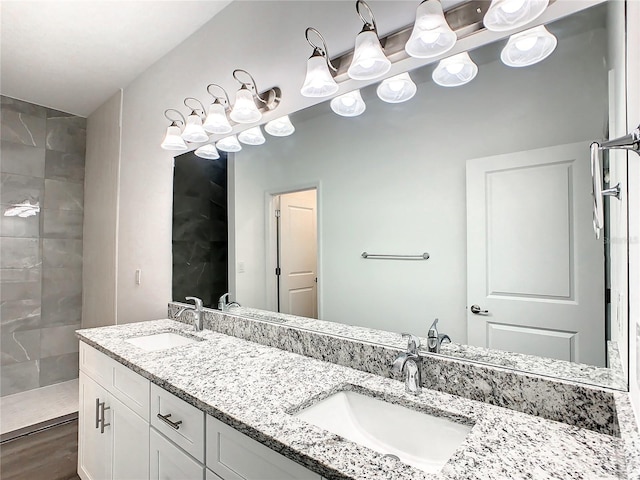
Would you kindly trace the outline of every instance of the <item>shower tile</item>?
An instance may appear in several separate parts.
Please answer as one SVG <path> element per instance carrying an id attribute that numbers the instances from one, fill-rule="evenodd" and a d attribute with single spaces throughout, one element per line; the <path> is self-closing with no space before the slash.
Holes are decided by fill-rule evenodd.
<path id="1" fill-rule="evenodd" d="M 44 179 L 40 178 L 20 175 L 1 173 L 0 176 L 1 189 L 0 196 L 0 203 L 5 204 L 18 204 L 28 202 L 33 205 L 41 205 L 41 201 L 44 191 Z"/>
<path id="2" fill-rule="evenodd" d="M 82 301 L 82 273 L 81 269 L 62 268 L 43 268 L 42 303 L 42 327 L 51 327 L 65 325 L 73 325 L 79 323 L 81 319 Z"/>
<path id="3" fill-rule="evenodd" d="M 28 217 L 10 216 L 5 216 L 5 212 L 15 207 L 12 205 L 0 205 L 0 236 L 7 237 L 26 237 L 35 238 L 39 237 L 40 231 L 40 222 L 39 213 Z"/>
<path id="4" fill-rule="evenodd" d="M 0 142 L 0 151 L 2 158 L 0 165 L 0 169 L 2 173 L 9 173 L 42 178 L 45 173 L 45 149 L 6 141 Z"/>
<path id="5" fill-rule="evenodd" d="M 40 330 L 39 342 L 40 354 L 41 358 L 51 357 L 78 352 L 79 348 L 79 342 L 74 332 L 80 328 L 80 322 L 76 324 L 49 328 L 44 328 Z"/>
<path id="6" fill-rule="evenodd" d="M 30 299 L 39 301 L 41 296 L 41 268 L 34 268 L 32 269 L 0 269 L 0 297 L 2 301 L 19 300 L 23 300 Z"/>
<path id="7" fill-rule="evenodd" d="M 39 386 L 40 378 L 40 369 L 39 360 L 33 360 L 31 361 L 23 362 L 0 367 L 0 396 L 4 396 L 19 392 L 36 388 Z"/>
<path id="8" fill-rule="evenodd" d="M 0 95 L 0 109 L 20 113 L 31 115 L 36 117 L 45 118 L 47 115 L 47 108 L 39 105 L 34 104 L 2 95 Z"/>
<path id="9" fill-rule="evenodd" d="M 83 201 L 84 193 L 83 184 L 79 183 L 74 183 L 50 179 L 45 179 L 44 184 L 44 208 L 49 209 L 70 210 L 83 211 Z"/>
<path id="10" fill-rule="evenodd" d="M 0 268 L 5 269 L 22 269 L 38 267 L 41 265 L 40 240 L 36 238 L 22 238 L 0 237 Z"/>
<path id="11" fill-rule="evenodd" d="M 5 109 L 0 110 L 0 139 L 6 141 L 39 147 L 45 147 L 46 125 L 46 119 Z"/>
<path id="12" fill-rule="evenodd" d="M 75 117 L 54 117 L 46 120 L 46 148 L 49 150 L 72 153 L 84 154 L 86 150 L 86 118 Z"/>
<path id="13" fill-rule="evenodd" d="M 40 365 L 39 386 L 45 386 L 74 379 L 78 377 L 79 361 L 79 354 L 76 352 L 40 359 Z"/>
<path id="14" fill-rule="evenodd" d="M 55 268 L 65 267 L 78 269 L 82 269 L 82 260 L 83 244 L 82 240 L 70 239 L 51 239 L 45 238 L 43 241 L 43 251 L 42 258 L 44 267 Z"/>
<path id="15" fill-rule="evenodd" d="M 84 153 L 72 153 L 60 152 L 52 150 L 46 150 L 44 166 L 44 176 L 48 179 L 53 179 L 79 183 L 83 183 L 85 171 L 85 158 Z"/>
<path id="16" fill-rule="evenodd" d="M 41 304 L 40 300 L 27 299 L 23 300 L 3 300 L 0 303 L 0 329 L 3 334 L 7 334 L 18 331 L 38 329 L 41 325 Z"/>
<path id="17" fill-rule="evenodd" d="M 7 365 L 40 359 L 40 329 L 32 330 L 18 331 L 10 333 L 3 333 L 0 336 L 0 365 Z"/>
<path id="18" fill-rule="evenodd" d="M 49 108 L 46 108 L 46 118 L 55 118 L 76 117 L 78 116 L 73 114 Z M 77 118 L 82 118 L 80 119 L 84 121 L 84 125 L 86 126 L 86 119 L 81 117 Z"/>
<path id="19" fill-rule="evenodd" d="M 53 210 L 45 209 L 42 213 L 43 222 L 42 237 L 46 238 L 73 239 L 81 239 L 83 226 L 83 212 L 70 210 Z"/>

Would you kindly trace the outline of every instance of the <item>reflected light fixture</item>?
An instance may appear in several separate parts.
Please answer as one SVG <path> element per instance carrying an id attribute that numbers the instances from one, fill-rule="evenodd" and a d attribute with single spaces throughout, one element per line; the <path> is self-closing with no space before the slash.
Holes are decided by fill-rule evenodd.
<path id="1" fill-rule="evenodd" d="M 201 158 L 210 159 L 216 159 L 220 158 L 219 152 L 213 144 L 207 144 L 200 147 L 194 151 L 195 155 Z"/>
<path id="2" fill-rule="evenodd" d="M 37 215 L 40 211 L 39 202 L 36 202 L 32 205 L 29 200 L 24 200 L 22 203 L 12 204 L 4 211 L 3 216 L 8 217 L 13 217 L 26 218 Z"/>
<path id="3" fill-rule="evenodd" d="M 384 101 L 390 103 L 399 103 L 404 102 L 412 98 L 417 93 L 417 87 L 410 77 L 408 71 L 390 78 L 386 79 L 378 86 L 376 91 L 379 98 Z"/>
<path id="4" fill-rule="evenodd" d="M 334 67 L 329 58 L 328 51 L 324 37 L 314 27 L 308 27 L 305 32 L 305 36 L 308 42 L 314 49 L 313 53 L 307 62 L 307 73 L 301 90 L 301 94 L 306 97 L 323 97 L 330 96 L 337 92 L 339 88 L 332 75 L 332 70 L 335 74 L 338 70 Z M 322 47 L 317 46 L 310 40 L 309 36 L 310 32 L 314 33 L 322 40 Z"/>
<path id="5" fill-rule="evenodd" d="M 288 115 L 284 116 L 276 119 L 269 122 L 265 125 L 265 131 L 270 135 L 278 137 L 283 137 L 291 135 L 295 132 L 295 128 L 293 124 L 292 124 Z"/>
<path id="6" fill-rule="evenodd" d="M 256 98 L 268 111 L 274 109 L 280 101 L 280 90 L 276 87 L 262 94 L 258 94 L 256 83 L 252 76 L 244 70 L 240 69 L 235 69 L 232 76 L 241 84 L 241 88 L 237 91 L 235 103 L 229 115 L 232 120 L 238 123 L 245 124 L 255 123 L 261 120 L 262 114 L 255 103 Z M 243 82 L 238 76 L 241 72 L 249 78 L 249 82 Z"/>
<path id="7" fill-rule="evenodd" d="M 386 56 L 382 48 L 377 32 L 376 22 L 372 11 L 365 1 L 361 0 L 356 0 L 356 10 L 364 24 L 362 30 L 356 37 L 353 58 L 347 72 L 349 77 L 355 80 L 369 80 L 378 78 L 386 74 L 391 69 L 391 62 Z M 365 8 L 368 12 L 371 19 L 370 21 L 366 20 L 361 12 L 361 8 Z"/>
<path id="8" fill-rule="evenodd" d="M 483 19 L 484 26 L 489 30 L 498 32 L 510 30 L 525 25 L 539 17 L 544 11 L 549 4 L 549 0 L 492 0 L 492 1 Z"/>
<path id="9" fill-rule="evenodd" d="M 330 103 L 330 107 L 336 114 L 347 117 L 353 117 L 361 114 L 366 110 L 366 105 L 361 97 L 360 90 L 355 90 L 342 95 L 341 95 L 332 99 Z"/>
<path id="10" fill-rule="evenodd" d="M 207 87 L 207 91 L 215 100 L 210 104 L 206 119 L 205 120 L 203 126 L 204 130 L 212 134 L 224 134 L 232 132 L 232 128 L 226 116 L 226 112 L 230 104 L 229 98 L 225 90 L 220 85 L 214 84 L 209 84 Z M 210 91 L 211 87 L 217 87 L 223 92 L 224 96 L 215 95 Z"/>
<path id="11" fill-rule="evenodd" d="M 186 124 L 181 137 L 188 142 L 197 143 L 205 142 L 209 139 L 208 135 L 203 128 L 203 118 L 205 111 L 204 107 L 200 101 L 192 97 L 187 97 L 184 101 L 185 106 L 191 109 L 191 113 L 186 119 Z M 191 100 L 197 102 L 201 108 L 191 107 L 186 101 Z"/>
<path id="12" fill-rule="evenodd" d="M 463 85 L 474 79 L 478 72 L 478 67 L 471 59 L 467 51 L 441 60 L 431 76 L 434 82 L 441 86 L 448 87 L 453 87 Z"/>
<path id="13" fill-rule="evenodd" d="M 416 18 L 411 35 L 405 46 L 405 50 L 410 56 L 418 58 L 429 58 L 444 54 L 453 48 L 457 40 L 457 36 L 446 21 L 440 0 L 425 0 L 417 7 Z"/>
<path id="14" fill-rule="evenodd" d="M 529 66 L 542 61 L 553 53 L 557 45 L 557 38 L 553 35 L 542 25 L 511 36 L 501 53 L 500 58 L 505 65 L 513 67 L 522 67 Z"/>
<path id="15" fill-rule="evenodd" d="M 161 149 L 174 151 L 183 150 L 187 150 L 188 148 L 184 140 L 181 135 L 181 129 L 180 124 L 184 125 L 186 123 L 182 113 L 174 109 L 168 109 L 163 113 L 167 119 L 171 121 L 170 125 L 167 129 L 165 136 L 161 144 Z M 167 114 L 170 112 L 175 112 L 182 119 L 173 119 Z"/>
<path id="16" fill-rule="evenodd" d="M 238 140 L 243 143 L 247 145 L 260 145 L 264 144 L 266 140 L 259 125 L 243 131 L 238 134 Z"/>
<path id="17" fill-rule="evenodd" d="M 238 141 L 237 137 L 235 135 L 231 135 L 220 140 L 215 144 L 216 148 L 221 151 L 232 153 L 239 152 L 242 148 Z"/>

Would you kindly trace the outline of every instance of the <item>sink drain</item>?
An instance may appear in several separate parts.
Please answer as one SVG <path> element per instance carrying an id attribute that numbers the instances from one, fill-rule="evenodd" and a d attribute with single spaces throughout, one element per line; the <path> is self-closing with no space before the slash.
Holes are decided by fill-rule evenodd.
<path id="1" fill-rule="evenodd" d="M 387 454 L 383 455 L 383 458 L 389 458 L 393 459 L 397 461 L 400 461 L 400 458 L 398 456 L 391 454 Z"/>

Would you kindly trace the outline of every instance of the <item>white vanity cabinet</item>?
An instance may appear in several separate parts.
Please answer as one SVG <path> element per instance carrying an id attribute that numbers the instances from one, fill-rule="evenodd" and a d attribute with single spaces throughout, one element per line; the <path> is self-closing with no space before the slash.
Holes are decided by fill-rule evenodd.
<path id="1" fill-rule="evenodd" d="M 84 480 L 133 479 L 146 479 L 149 475 L 149 425 L 148 421 L 149 401 L 149 381 L 98 351 L 81 342 L 80 347 L 79 406 L 78 475 Z"/>

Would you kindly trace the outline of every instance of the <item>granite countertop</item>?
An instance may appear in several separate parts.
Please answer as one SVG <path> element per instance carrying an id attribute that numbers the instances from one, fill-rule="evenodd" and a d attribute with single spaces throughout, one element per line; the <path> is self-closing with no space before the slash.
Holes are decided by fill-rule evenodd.
<path id="1" fill-rule="evenodd" d="M 537 479 L 602 479 L 627 478 L 623 442 L 618 438 L 436 391 L 425 390 L 418 396 L 407 395 L 401 382 L 250 342 L 208 330 L 197 332 L 183 323 L 165 319 L 153 321 L 77 331 L 79 338 L 189 403 L 286 456 L 329 479 Z M 438 474 L 429 474 L 375 452 L 303 421 L 291 415 L 301 408 L 334 392 L 349 389 L 446 417 L 469 419 L 474 425 L 469 435 Z M 203 339 L 190 345 L 147 353 L 124 339 L 171 330 L 185 332 Z M 429 438 L 429 432 L 423 432 L 425 442 L 438 440 Z"/>

